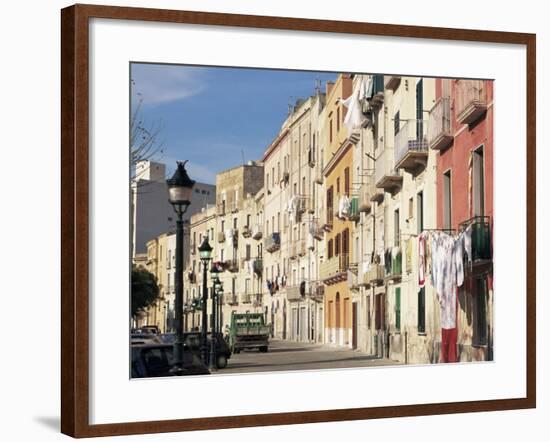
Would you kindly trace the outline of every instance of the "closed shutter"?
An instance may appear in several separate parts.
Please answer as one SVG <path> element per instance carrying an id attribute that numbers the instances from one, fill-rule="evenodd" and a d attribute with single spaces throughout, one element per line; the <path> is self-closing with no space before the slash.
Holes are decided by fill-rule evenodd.
<path id="1" fill-rule="evenodd" d="M 425 333 L 425 287 L 420 288 L 420 289 L 418 293 L 418 321 L 417 325 L 419 334 L 420 333 Z"/>

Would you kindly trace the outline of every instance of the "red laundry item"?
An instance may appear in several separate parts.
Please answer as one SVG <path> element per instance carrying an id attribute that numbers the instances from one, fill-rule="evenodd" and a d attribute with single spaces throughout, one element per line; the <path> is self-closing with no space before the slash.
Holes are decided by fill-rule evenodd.
<path id="1" fill-rule="evenodd" d="M 440 358 L 440 362 L 445 363 L 452 363 L 457 362 L 457 327 L 452 329 L 442 329 L 441 353 Z"/>

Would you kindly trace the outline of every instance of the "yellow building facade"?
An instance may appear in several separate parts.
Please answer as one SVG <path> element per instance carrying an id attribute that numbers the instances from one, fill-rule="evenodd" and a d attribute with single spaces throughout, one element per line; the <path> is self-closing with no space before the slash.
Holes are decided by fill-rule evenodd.
<path id="1" fill-rule="evenodd" d="M 326 207 L 324 213 L 325 220 L 321 220 L 325 231 L 325 255 L 320 267 L 320 278 L 325 285 L 325 342 L 336 346 L 353 347 L 357 334 L 357 324 L 354 319 L 352 296 L 348 283 L 348 272 L 353 264 L 350 259 L 353 255 L 351 238 L 353 223 L 347 218 L 352 185 L 353 148 L 344 124 L 346 109 L 341 102 L 352 93 L 352 78 L 348 75 L 340 75 L 334 84 L 327 84 L 326 107 L 324 111 L 325 139 L 327 144 L 324 150 L 324 167 L 323 171 Z"/>

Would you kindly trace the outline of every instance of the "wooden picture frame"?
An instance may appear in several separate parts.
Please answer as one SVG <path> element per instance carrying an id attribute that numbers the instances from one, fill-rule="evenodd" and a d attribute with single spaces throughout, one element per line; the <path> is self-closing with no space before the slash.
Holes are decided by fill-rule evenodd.
<path id="1" fill-rule="evenodd" d="M 61 102 L 61 173 L 61 285 L 62 291 L 61 314 L 61 432 L 74 437 L 85 437 L 276 425 L 472 412 L 532 408 L 536 406 L 536 142 L 536 39 L 534 34 L 351 22 L 199 12 L 88 5 L 75 5 L 61 10 L 61 71 L 62 75 Z M 352 34 L 524 45 L 526 49 L 527 145 L 527 203 L 526 322 L 526 386 L 527 394 L 524 398 L 379 407 L 247 415 L 93 425 L 89 425 L 89 273 L 89 150 L 89 18 L 152 21 L 192 24 Z"/>

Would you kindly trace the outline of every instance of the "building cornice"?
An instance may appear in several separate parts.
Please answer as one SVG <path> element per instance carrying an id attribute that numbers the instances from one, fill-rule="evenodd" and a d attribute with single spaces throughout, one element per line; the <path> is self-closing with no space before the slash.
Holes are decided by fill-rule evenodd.
<path id="1" fill-rule="evenodd" d="M 322 172 L 326 178 L 343 157 L 351 147 L 354 144 L 349 136 L 342 143 L 325 167 Z"/>

